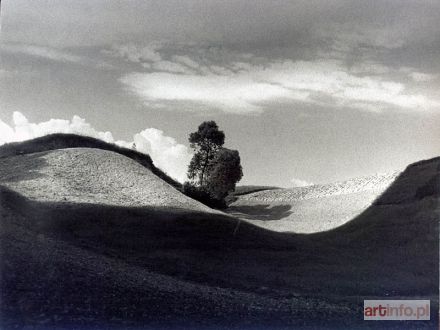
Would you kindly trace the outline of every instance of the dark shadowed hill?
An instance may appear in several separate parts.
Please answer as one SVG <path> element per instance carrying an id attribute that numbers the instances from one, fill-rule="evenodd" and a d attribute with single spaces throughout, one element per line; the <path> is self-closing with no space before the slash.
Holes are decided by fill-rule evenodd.
<path id="1" fill-rule="evenodd" d="M 1 280 L 1 320 L 3 328 L 72 329 L 282 329 L 321 328 L 346 329 L 369 328 L 403 329 L 438 328 L 438 236 L 440 159 L 435 159 L 409 166 L 373 204 L 361 214 L 344 225 L 330 231 L 313 234 L 294 234 L 269 231 L 210 209 L 184 196 L 134 161 L 112 152 L 95 149 L 76 148 L 0 158 Z M 429 322 L 374 322 L 366 324 L 362 319 L 363 299 L 431 299 L 433 319 Z M 94 164 L 96 159 L 102 159 L 102 164 Z"/>
<path id="2" fill-rule="evenodd" d="M 181 188 L 181 184 L 170 177 L 161 170 L 154 166 L 153 162 L 150 156 L 131 149 L 124 148 L 111 143 L 107 143 L 101 140 L 90 137 L 73 134 L 53 134 L 21 142 L 10 143 L 0 146 L 0 158 L 16 155 L 20 155 L 52 150 L 71 148 L 93 148 L 111 151 L 121 154 L 134 160 L 143 166 L 149 169 L 156 175 L 173 186 L 179 189 Z"/>

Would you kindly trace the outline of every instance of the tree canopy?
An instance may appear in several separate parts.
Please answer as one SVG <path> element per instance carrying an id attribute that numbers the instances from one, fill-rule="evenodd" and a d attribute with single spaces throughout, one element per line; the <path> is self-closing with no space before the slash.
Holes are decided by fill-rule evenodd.
<path id="1" fill-rule="evenodd" d="M 224 199 L 230 192 L 235 190 L 235 185 L 242 177 L 242 169 L 238 150 L 231 150 L 223 147 L 225 136 L 224 132 L 220 130 L 214 121 L 207 121 L 198 126 L 198 130 L 190 134 L 189 139 L 190 144 L 194 151 L 194 155 L 190 163 L 188 170 L 188 178 L 192 181 L 186 185 L 186 191 L 196 197 L 205 199 L 209 197 L 224 204 Z M 207 201 L 213 204 L 219 204 L 211 201 Z"/>
<path id="2" fill-rule="evenodd" d="M 213 160 L 212 165 L 209 172 L 209 176 L 207 180 L 207 188 L 214 198 L 221 199 L 225 198 L 228 193 L 235 190 L 235 185 L 243 176 L 239 153 L 237 150 L 233 150 L 222 148 L 217 153 Z"/>
<path id="3" fill-rule="evenodd" d="M 191 146 L 195 151 L 194 157 L 192 159 L 188 171 L 188 177 L 193 180 L 196 180 L 198 185 L 203 187 L 205 184 L 205 176 L 215 156 L 217 151 L 221 148 L 224 143 L 225 137 L 224 132 L 219 130 L 217 124 L 213 121 L 207 121 L 198 126 L 198 130 L 190 134 L 189 141 Z"/>

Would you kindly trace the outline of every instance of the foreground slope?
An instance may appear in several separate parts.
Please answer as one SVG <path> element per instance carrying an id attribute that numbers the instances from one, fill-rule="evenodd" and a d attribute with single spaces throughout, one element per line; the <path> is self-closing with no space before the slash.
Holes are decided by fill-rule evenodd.
<path id="1" fill-rule="evenodd" d="M 350 329 L 366 327 L 362 319 L 363 298 L 431 299 L 432 316 L 438 307 L 438 229 L 440 190 L 439 186 L 440 158 L 409 166 L 374 203 L 358 216 L 336 229 L 309 235 L 273 232 L 212 210 L 187 198 L 129 158 L 107 151 L 95 149 L 65 149 L 33 154 L 5 157 L 0 160 L 1 278 L 1 324 L 4 329 L 26 326 L 41 329 L 125 329 L 130 328 L 207 329 L 256 329 L 319 328 Z M 369 323 L 367 328 L 438 328 L 438 319 L 432 318 L 430 322 Z"/>
<path id="2" fill-rule="evenodd" d="M 399 174 L 399 171 L 357 178 L 341 182 L 285 189 L 269 189 L 236 196 L 236 200 L 230 204 L 229 213 L 264 228 L 276 231 L 302 233 L 313 233 L 332 229 L 344 224 L 363 212 L 389 187 Z"/>

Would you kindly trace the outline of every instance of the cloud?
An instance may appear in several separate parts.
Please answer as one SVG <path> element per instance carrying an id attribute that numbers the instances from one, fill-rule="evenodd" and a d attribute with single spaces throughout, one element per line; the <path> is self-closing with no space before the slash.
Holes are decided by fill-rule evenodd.
<path id="1" fill-rule="evenodd" d="M 178 143 L 174 138 L 164 135 L 163 131 L 153 128 L 143 130 L 139 133 L 134 135 L 134 141 L 137 150 L 150 155 L 157 166 L 174 178 L 181 182 L 185 181 L 188 178 L 186 177 L 187 167 L 192 157 L 192 154 L 186 146 Z"/>
<path id="2" fill-rule="evenodd" d="M 15 135 L 15 131 L 8 125 L 0 119 L 0 145 L 4 144 L 4 143 L 16 141 Z"/>
<path id="3" fill-rule="evenodd" d="M 172 56 L 172 61 L 183 64 L 190 68 L 195 69 L 199 69 L 200 67 L 199 63 L 193 60 L 189 57 L 187 56 L 176 55 Z"/>
<path id="4" fill-rule="evenodd" d="M 362 38 L 380 45 L 400 45 L 402 40 L 435 39 L 438 35 L 439 3 L 435 0 L 419 1 L 387 1 L 361 2 L 341 0 L 279 1 L 274 5 L 272 1 L 209 1 L 200 6 L 200 0 L 150 2 L 135 0 L 131 1 L 109 0 L 103 1 L 65 0 L 60 2 L 42 1 L 15 0 L 3 2 L 2 14 L 4 29 L 1 34 L 9 40 L 18 40 L 23 42 L 52 43 L 68 46 L 100 45 L 127 39 L 141 41 L 156 39 L 169 39 L 173 41 L 191 41 L 234 45 L 265 48 L 275 50 L 284 45 L 290 45 L 296 41 L 309 41 L 315 30 L 329 31 L 334 22 L 342 23 L 347 31 L 366 31 L 372 29 Z M 44 15 L 50 11 L 50 17 Z"/>
<path id="5" fill-rule="evenodd" d="M 114 44 L 110 50 L 104 49 L 102 52 L 105 54 L 115 57 L 119 57 L 123 58 L 128 61 L 137 63 L 148 62 L 155 62 L 163 60 L 158 50 L 161 46 L 160 43 L 151 43 L 143 47 L 139 47 L 133 44 Z"/>
<path id="6" fill-rule="evenodd" d="M 289 181 L 293 184 L 293 187 L 301 187 L 310 186 L 314 184 L 300 179 L 293 178 Z"/>
<path id="7" fill-rule="evenodd" d="M 419 82 L 428 82 L 436 79 L 437 77 L 437 75 L 430 74 L 418 72 L 412 72 L 411 71 L 410 76 L 414 81 Z"/>
<path id="8" fill-rule="evenodd" d="M 39 123 L 31 123 L 21 112 L 13 112 L 13 126 L 11 127 L 3 122 L 3 128 L 0 133 L 0 143 L 22 141 L 54 133 L 70 133 L 83 135 L 97 138 L 110 143 L 114 142 L 113 135 L 109 132 L 99 132 L 83 119 L 78 116 L 73 116 L 72 120 L 54 119 Z"/>
<path id="9" fill-rule="evenodd" d="M 162 71 L 174 73 L 185 73 L 189 74 L 193 72 L 189 68 L 182 64 L 169 61 L 158 61 L 149 66 L 152 70 L 157 71 Z"/>
<path id="10" fill-rule="evenodd" d="M 292 90 L 303 91 L 307 91 L 318 96 L 323 95 L 333 100 L 334 104 L 357 107 L 357 105 L 362 103 L 369 104 L 374 103 L 380 106 L 393 106 L 401 108 L 425 109 L 434 104 L 424 96 L 405 92 L 405 86 L 401 83 L 377 77 L 368 76 L 362 77 L 346 72 L 342 64 L 337 61 L 286 61 L 284 62 L 275 64 L 266 69 L 262 72 L 268 81 L 279 84 Z M 315 100 L 312 95 L 308 100 L 312 102 Z"/>
<path id="11" fill-rule="evenodd" d="M 336 106 L 345 106 L 364 110 L 393 108 L 415 110 L 428 110 L 439 106 L 439 102 L 419 93 L 411 93 L 402 82 L 384 77 L 391 69 L 374 62 L 368 62 L 363 66 L 357 66 L 350 72 L 341 60 L 325 60 L 303 61 L 279 60 L 260 64 L 248 63 L 240 61 L 231 63 L 226 66 L 212 65 L 203 73 L 192 73 L 180 65 L 175 68 L 178 74 L 159 72 L 133 73 L 123 76 L 120 80 L 127 88 L 150 106 L 165 105 L 172 107 L 173 102 L 186 102 L 192 104 L 194 108 L 219 109 L 225 112 L 236 113 L 260 112 L 266 109 L 266 105 L 271 102 L 302 102 L 320 104 L 326 99 L 325 105 Z M 162 67 L 162 71 L 172 71 L 171 61 L 167 67 Z M 428 78 L 419 74 L 417 79 Z"/>
<path id="12" fill-rule="evenodd" d="M 151 73 L 145 74 L 139 73 L 135 73 L 124 76 L 121 80 L 130 90 L 140 97 L 147 103 L 152 103 L 166 101 L 177 101 L 190 102 L 205 106 L 209 108 L 216 108 L 228 112 L 238 113 L 257 112 L 261 111 L 262 109 L 259 103 L 273 99 L 291 98 L 304 99 L 307 97 L 307 93 L 303 92 L 293 93 L 282 87 L 268 83 L 257 81 L 245 75 L 228 76 L 212 75 L 179 75 L 167 73 Z"/>
<path id="13" fill-rule="evenodd" d="M 369 49 L 380 50 L 390 50 L 402 47 L 405 43 L 404 37 L 400 31 L 390 28 L 384 29 L 376 28 L 369 26 L 353 26 L 352 22 L 342 24 L 334 24 L 325 29 L 321 29 L 318 33 L 321 37 L 328 38 L 332 40 L 331 48 L 336 51 L 340 51 L 343 55 L 360 49 L 365 51 Z"/>
<path id="14" fill-rule="evenodd" d="M 150 71 L 158 72 L 184 73 L 189 74 L 199 72 L 204 69 L 199 63 L 193 60 L 189 56 L 183 55 L 177 55 L 165 56 L 161 53 L 166 52 L 171 50 L 166 47 L 173 47 L 173 45 L 167 45 L 163 42 L 156 41 L 143 46 L 139 46 L 132 44 L 115 44 L 109 49 L 102 50 L 102 53 L 114 57 L 123 59 L 129 62 L 139 64 L 144 68 Z M 172 48 L 172 52 L 176 51 Z"/>
<path id="15" fill-rule="evenodd" d="M 0 50 L 13 53 L 19 53 L 39 57 L 55 61 L 64 62 L 70 62 L 77 63 L 81 61 L 82 57 L 72 54 L 63 50 L 53 48 L 34 45 L 6 43 L 2 43 L 0 46 Z"/>
<path id="16" fill-rule="evenodd" d="M 96 130 L 92 125 L 86 122 L 86 120 L 75 115 L 72 120 L 54 119 L 38 123 L 31 123 L 21 112 L 13 112 L 12 127 L 0 119 L 0 145 L 11 142 L 23 141 L 50 134 L 57 133 L 70 133 L 93 137 L 109 143 L 114 143 L 123 147 L 132 148 L 135 144 L 136 150 L 150 155 L 155 165 L 163 170 L 172 177 L 182 182 L 186 179 L 186 171 L 192 155 L 189 149 L 172 138 L 167 136 L 161 131 L 154 128 L 146 129 L 139 133 L 133 136 L 133 141 L 129 142 L 120 140 L 115 142 L 111 132 L 104 132 Z"/>
<path id="17" fill-rule="evenodd" d="M 364 111 L 373 111 L 378 112 L 390 109 L 418 111 L 430 110 L 440 107 L 440 103 L 413 86 L 407 86 L 407 79 L 402 79 L 402 73 L 411 77 L 414 82 L 421 83 L 435 78 L 435 76 L 418 72 L 413 68 L 408 68 L 408 73 L 384 64 L 370 56 L 379 48 L 388 51 L 401 46 L 401 42 L 391 36 L 370 29 L 349 31 L 345 25 L 335 25 L 329 32 L 331 53 L 318 53 L 316 59 L 312 60 L 271 59 L 248 53 L 229 51 L 225 48 L 211 47 L 194 44 L 170 44 L 166 42 L 154 42 L 145 46 L 137 46 L 133 44 L 113 46 L 114 55 L 139 64 L 145 70 L 126 74 L 120 80 L 127 90 L 138 96 L 150 107 L 173 110 L 177 108 L 201 111 L 207 111 L 215 109 L 230 113 L 257 113 L 272 108 L 274 104 L 299 102 L 334 107 L 347 107 Z M 358 61 L 349 60 L 349 55 L 358 51 L 362 48 L 362 55 Z"/>
<path id="18" fill-rule="evenodd" d="M 350 72 L 353 74 L 372 75 L 381 75 L 390 73 L 392 71 L 389 67 L 374 61 L 366 61 L 364 62 L 358 63 L 354 65 L 350 68 Z"/>

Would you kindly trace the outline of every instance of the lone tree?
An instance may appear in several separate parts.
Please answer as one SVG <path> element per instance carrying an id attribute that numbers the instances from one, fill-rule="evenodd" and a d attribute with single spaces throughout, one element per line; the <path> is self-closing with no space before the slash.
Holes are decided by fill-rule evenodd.
<path id="1" fill-rule="evenodd" d="M 240 157 L 238 151 L 228 149 L 223 147 L 225 136 L 223 131 L 220 131 L 217 125 L 214 121 L 202 122 L 197 131 L 190 134 L 189 141 L 191 146 L 195 152 L 188 169 L 188 177 L 192 182 L 184 184 L 184 191 L 192 197 L 211 206 L 218 207 L 226 205 L 224 199 L 231 191 L 235 190 L 235 186 L 242 176 L 242 168 L 240 162 Z"/>
<path id="2" fill-rule="evenodd" d="M 213 197 L 219 200 L 224 200 L 228 193 L 235 190 L 235 185 L 243 176 L 239 153 L 237 150 L 233 150 L 222 148 L 217 153 L 212 162 L 212 166 L 210 168 L 207 186 L 208 190 Z"/>
<path id="3" fill-rule="evenodd" d="M 191 133 L 189 138 L 190 146 L 194 149 L 195 153 L 189 165 L 188 174 L 189 179 L 195 180 L 198 186 L 204 187 L 205 183 L 205 177 L 209 167 L 216 154 L 224 143 L 225 136 L 223 131 L 219 131 L 217 124 L 213 121 L 208 121 L 201 124 L 196 132 Z"/>

